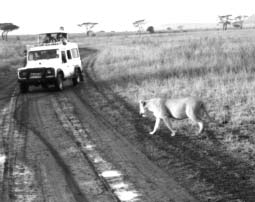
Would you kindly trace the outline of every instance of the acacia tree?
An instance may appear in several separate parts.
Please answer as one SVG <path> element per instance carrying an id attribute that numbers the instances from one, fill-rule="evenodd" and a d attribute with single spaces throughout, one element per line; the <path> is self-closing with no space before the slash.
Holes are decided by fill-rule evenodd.
<path id="1" fill-rule="evenodd" d="M 220 23 L 219 21 L 219 23 L 223 25 L 223 30 L 227 30 L 227 26 L 231 24 L 231 21 L 230 16 L 233 16 L 231 15 L 227 15 L 223 16 L 219 16 Z"/>
<path id="2" fill-rule="evenodd" d="M 133 26 L 137 28 L 138 28 L 138 32 L 140 33 L 145 29 L 143 27 L 145 24 L 146 23 L 144 19 L 142 20 L 140 20 L 133 22 Z"/>
<path id="3" fill-rule="evenodd" d="M 15 30 L 19 28 L 19 26 L 15 25 L 12 23 L 0 23 L 0 30 L 2 30 L 2 40 L 6 40 L 6 41 L 8 40 L 7 36 L 9 32 Z"/>
<path id="4" fill-rule="evenodd" d="M 148 32 L 152 34 L 155 33 L 154 27 L 153 26 L 149 26 L 146 30 Z"/>
<path id="5" fill-rule="evenodd" d="M 98 23 L 89 22 L 85 22 L 77 25 L 80 27 L 84 26 L 86 30 L 86 35 L 89 36 L 89 34 L 94 26 L 98 24 Z"/>
<path id="6" fill-rule="evenodd" d="M 168 31 L 172 31 L 172 28 L 171 27 L 167 27 L 166 30 Z"/>
<path id="7" fill-rule="evenodd" d="M 242 15 L 235 17 L 234 22 L 232 24 L 235 28 L 239 28 L 242 29 L 243 27 L 244 20 L 249 16 L 243 15 L 244 16 L 240 16 Z"/>

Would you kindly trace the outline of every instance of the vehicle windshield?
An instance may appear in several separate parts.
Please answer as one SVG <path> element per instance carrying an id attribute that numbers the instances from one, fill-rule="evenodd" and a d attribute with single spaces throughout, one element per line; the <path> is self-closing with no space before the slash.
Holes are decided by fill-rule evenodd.
<path id="1" fill-rule="evenodd" d="M 34 51 L 30 51 L 28 55 L 28 59 L 29 61 L 38 60 L 50 59 L 59 58 L 59 56 L 57 52 L 57 49 L 51 49 L 49 50 L 44 50 Z"/>

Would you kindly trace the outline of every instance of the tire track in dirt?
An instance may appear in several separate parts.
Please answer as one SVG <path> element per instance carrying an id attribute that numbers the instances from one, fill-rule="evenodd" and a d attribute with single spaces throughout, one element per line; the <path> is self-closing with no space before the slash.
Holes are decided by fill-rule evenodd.
<path id="1" fill-rule="evenodd" d="M 34 132 L 29 129 L 28 124 L 30 116 L 29 108 L 33 100 L 29 95 L 21 94 L 17 103 L 18 103 L 15 111 L 14 118 L 17 123 L 17 127 L 19 128 L 19 131 L 23 131 L 25 135 L 23 144 L 17 156 L 18 161 L 16 166 L 20 169 L 16 173 L 15 179 L 16 183 L 14 184 L 19 184 L 20 180 L 20 193 L 15 192 L 17 201 L 48 201 L 53 199 L 49 197 L 49 192 L 44 188 L 48 185 L 45 184 L 44 171 L 41 164 L 40 153 L 43 152 L 40 147 L 36 148 L 30 145 L 35 143 L 39 140 L 32 137 L 36 137 L 35 136 Z M 32 199 L 30 191 L 32 189 L 36 190 Z M 28 186 L 24 186 L 24 182 L 28 181 Z M 29 172 L 33 173 L 32 176 Z M 15 145 L 18 146 L 18 144 Z M 18 176 L 21 175 L 21 177 Z"/>
<path id="2" fill-rule="evenodd" d="M 107 191 L 100 180 L 91 169 L 80 148 L 66 132 L 57 118 L 51 102 L 47 97 L 52 97 L 51 93 L 47 93 L 35 90 L 35 92 L 21 95 L 14 93 L 9 96 L 2 97 L 3 103 L 7 103 L 5 107 L 1 110 L 0 123 L 0 201 L 8 202 L 21 201 L 38 201 L 81 202 L 91 201 L 103 202 L 118 201 L 112 196 L 111 191 Z M 10 84 L 7 85 L 6 95 L 11 93 L 9 91 L 17 84 Z M 55 136 L 52 139 L 51 135 Z M 8 104 L 9 99 L 11 100 Z"/>
<path id="3" fill-rule="evenodd" d="M 58 152 L 41 132 L 38 128 L 33 125 L 34 123 L 31 124 L 30 119 L 21 120 L 18 122 L 29 130 L 34 134 L 34 141 L 40 141 L 35 145 L 38 148 L 32 147 L 32 151 L 36 154 L 29 157 L 36 165 L 36 172 L 39 172 L 39 176 L 40 182 L 39 182 L 45 201 L 67 201 L 64 199 L 69 198 L 68 201 L 77 201 L 79 202 L 84 201 L 88 201 L 84 195 L 80 194 L 81 193 L 75 181 L 71 176 L 69 169 L 63 160 L 60 156 Z M 60 168 L 54 168 L 55 164 L 54 160 L 59 165 L 64 174 L 63 178 L 65 178 L 68 183 L 68 189 L 70 189 L 73 194 L 74 198 L 71 196 L 66 196 L 63 198 L 57 193 L 58 186 L 55 181 L 57 181 L 56 175 L 59 176 L 58 172 Z M 34 98 L 34 101 L 29 103 L 30 107 L 26 110 L 32 111 L 32 113 L 35 118 L 35 122 L 44 122 L 38 110 L 38 106 Z M 50 169 L 51 171 L 47 171 Z M 63 194 L 63 190 L 61 193 Z"/>
<path id="4" fill-rule="evenodd" d="M 2 110 L 2 114 L 0 122 L 1 139 L 0 142 L 1 142 L 0 153 L 2 159 L 1 166 L 2 170 L 2 174 L 1 179 L 2 179 L 1 194 L 1 199 L 4 201 L 9 201 L 10 198 L 12 194 L 12 190 L 10 189 L 12 181 L 8 179 L 12 179 L 12 172 L 13 168 L 12 166 L 14 158 L 13 157 L 12 148 L 11 150 L 12 144 L 10 146 L 9 143 L 12 143 L 13 139 L 12 131 L 13 129 L 13 123 L 12 116 L 14 108 L 14 98 L 12 98 L 8 104 Z"/>
<path id="5" fill-rule="evenodd" d="M 30 150 L 30 155 L 28 158 L 36 164 L 36 172 L 40 179 L 40 183 L 38 183 L 41 188 L 42 193 L 46 200 L 61 201 L 75 201 L 79 202 L 94 201 L 100 202 L 111 201 L 115 201 L 110 194 L 103 187 L 100 181 L 91 170 L 79 147 L 76 144 L 70 136 L 63 128 L 61 123 L 56 116 L 53 104 L 55 99 L 53 95 L 49 93 L 46 100 L 35 94 L 29 96 L 29 107 L 25 110 L 29 111 L 29 116 L 18 121 L 22 125 L 28 129 L 33 134 L 32 141 L 35 145 L 31 146 L 33 151 Z M 67 196 L 61 196 L 60 194 L 65 195 Z"/>
<path id="6" fill-rule="evenodd" d="M 16 91 L 14 91 L 10 101 L 4 109 L 2 119 L 0 120 L 1 142 L 3 146 L 0 154 L 4 153 L 5 159 L 3 170 L 4 171 L 2 181 L 0 180 L 1 185 L 2 188 L 0 192 L 2 200 L 7 202 L 12 201 L 26 201 L 28 202 L 34 200 L 36 197 L 36 190 L 31 186 L 33 181 L 34 177 L 32 170 L 23 163 L 21 157 L 23 153 L 23 149 L 26 144 L 26 132 L 17 126 L 14 116 L 16 109 L 17 101 L 19 96 L 15 96 Z"/>
<path id="7" fill-rule="evenodd" d="M 111 201 L 107 195 L 97 184 L 92 176 L 89 182 L 87 177 L 81 181 L 86 188 L 89 195 L 94 195 L 94 198 L 88 200 L 80 189 L 76 181 L 78 181 L 76 177 L 79 173 L 73 173 L 74 166 L 77 166 L 77 162 L 68 161 L 74 165 L 66 165 L 65 158 L 56 150 L 43 133 L 43 129 L 35 126 L 43 123 L 47 117 L 41 118 L 41 107 L 33 95 L 28 95 L 17 96 L 12 96 L 10 103 L 1 111 L 2 115 L 0 118 L 0 166 L 1 170 L 0 185 L 0 201 L 8 202 L 21 201 L 42 201 L 77 202 L 96 201 L 98 202 Z M 68 146 L 71 142 L 65 142 L 72 155 L 76 155 L 77 149 Z M 31 124 L 31 115 L 35 121 L 36 125 Z M 84 171 L 81 171 L 80 177 L 84 178 Z M 62 182 L 64 186 L 59 186 L 60 181 L 64 181 L 65 178 L 66 182 Z M 60 168 L 52 167 L 57 163 Z M 51 134 L 49 131 L 53 128 L 49 128 L 47 134 Z M 71 155 L 69 158 L 78 159 Z M 79 169 L 86 169 L 85 165 Z M 44 97 L 34 96 L 38 99 Z M 80 156 L 80 161 L 85 158 Z M 65 151 L 68 157 L 70 154 Z M 63 135 L 60 131 L 59 136 Z M 90 186 L 90 190 L 86 187 Z M 54 109 L 52 111 L 54 116 Z M 65 196 L 64 199 L 61 195 Z"/>
<path id="8" fill-rule="evenodd" d="M 88 135 L 82 126 L 81 122 L 74 116 L 73 111 L 73 107 L 70 103 L 66 97 L 58 98 L 58 101 L 61 105 L 61 109 L 55 101 L 54 106 L 59 118 L 66 129 L 71 131 L 78 144 L 81 148 L 85 156 L 90 162 L 91 166 L 97 175 L 99 179 L 103 181 L 105 186 L 111 193 L 111 190 L 116 198 L 116 201 L 123 202 L 141 201 L 140 197 L 141 197 L 139 193 L 135 190 L 133 185 L 125 180 L 124 181 L 123 174 L 119 171 L 115 169 L 111 163 L 104 160 L 101 155 L 97 150 L 96 146 L 90 139 Z"/>

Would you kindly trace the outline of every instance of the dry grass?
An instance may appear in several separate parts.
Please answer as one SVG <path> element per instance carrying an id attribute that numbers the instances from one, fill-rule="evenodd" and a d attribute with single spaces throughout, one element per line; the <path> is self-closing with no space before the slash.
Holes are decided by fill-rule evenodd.
<path id="1" fill-rule="evenodd" d="M 141 99 L 161 96 L 162 97 L 199 96 L 208 102 L 208 107 L 211 115 L 221 122 L 230 121 L 222 128 L 213 127 L 214 133 L 218 135 L 231 151 L 241 151 L 245 153 L 255 154 L 255 150 L 253 133 L 254 129 L 255 99 L 255 45 L 254 30 L 242 30 L 240 31 L 188 33 L 138 36 L 121 36 L 104 38 L 100 37 L 86 39 L 81 42 L 87 46 L 97 47 L 99 52 L 94 69 L 101 81 L 107 83 L 114 91 L 127 99 L 131 104 L 136 105 L 138 100 Z"/>
<path id="2" fill-rule="evenodd" d="M 25 49 L 25 47 L 24 42 L 12 38 L 8 40 L 10 41 L 0 41 L 0 74 L 4 74 L 3 75 L 7 73 L 11 70 L 16 69 L 21 66 L 23 58 L 23 53 Z"/>
<path id="3" fill-rule="evenodd" d="M 132 105 L 136 106 L 139 99 L 143 99 L 160 96 L 165 97 L 198 96 L 207 101 L 209 110 L 211 115 L 221 122 L 228 121 L 230 122 L 220 129 L 212 125 L 212 129 L 227 147 L 231 151 L 241 151 L 242 154 L 255 154 L 255 139 L 253 136 L 254 131 L 255 97 L 255 45 L 254 30 L 240 30 L 242 31 L 214 32 L 216 31 L 185 33 L 161 34 L 139 36 L 135 35 L 122 35 L 116 36 L 87 38 L 80 35 L 74 35 L 70 38 L 83 46 L 95 48 L 99 50 L 94 68 L 95 72 L 102 82 L 107 84 L 117 93 L 124 97 Z M 25 44 L 30 43 L 35 40 L 34 36 L 21 37 L 21 41 L 12 38 L 7 42 L 0 41 L 0 72 L 3 73 L 10 69 L 19 67 L 22 61 Z M 229 107 L 228 111 L 225 106 Z"/>

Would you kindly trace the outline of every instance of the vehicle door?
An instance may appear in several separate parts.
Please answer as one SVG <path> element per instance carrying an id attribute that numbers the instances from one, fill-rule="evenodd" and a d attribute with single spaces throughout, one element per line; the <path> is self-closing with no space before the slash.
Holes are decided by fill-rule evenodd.
<path id="1" fill-rule="evenodd" d="M 66 51 L 64 50 L 61 51 L 62 68 L 62 69 L 64 73 L 65 77 L 67 77 L 67 78 L 72 76 L 72 72 L 71 69 L 72 69 L 67 57 Z"/>
<path id="2" fill-rule="evenodd" d="M 78 48 L 73 48 L 71 49 L 72 57 L 72 62 L 74 66 L 76 66 L 83 67 L 81 65 L 81 61 Z"/>
<path id="3" fill-rule="evenodd" d="M 75 64 L 73 56 L 72 57 L 71 51 L 69 48 L 67 51 L 67 57 L 70 69 L 72 75 L 73 73 L 74 75 L 75 70 L 74 72 L 75 68 Z"/>

